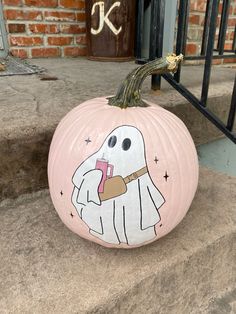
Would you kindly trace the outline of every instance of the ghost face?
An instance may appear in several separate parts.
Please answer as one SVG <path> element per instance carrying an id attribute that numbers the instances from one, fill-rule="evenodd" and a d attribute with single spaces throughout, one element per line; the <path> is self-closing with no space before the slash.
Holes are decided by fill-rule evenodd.
<path id="1" fill-rule="evenodd" d="M 114 130 L 108 135 L 100 149 L 95 153 L 89 157 L 78 167 L 73 176 L 72 181 L 74 185 L 74 189 L 72 193 L 72 202 L 76 209 L 80 217 L 87 225 L 91 234 L 100 239 L 108 243 L 116 244 L 125 243 L 129 245 L 138 245 L 151 240 L 156 236 L 155 229 L 155 224 L 161 220 L 158 210 L 165 202 L 164 198 L 160 192 L 153 183 L 149 175 L 146 163 L 144 141 L 141 133 L 137 128 L 130 126 L 120 126 Z"/>
<path id="2" fill-rule="evenodd" d="M 113 175 L 120 175 L 124 177 L 133 172 L 141 168 L 146 164 L 145 160 L 144 143 L 142 135 L 139 130 L 134 127 L 130 126 L 122 126 L 117 128 L 112 132 L 109 135 L 105 140 L 102 146 L 96 154 L 96 158 L 102 158 L 109 161 L 109 165 L 110 164 L 114 165 L 114 170 Z"/>

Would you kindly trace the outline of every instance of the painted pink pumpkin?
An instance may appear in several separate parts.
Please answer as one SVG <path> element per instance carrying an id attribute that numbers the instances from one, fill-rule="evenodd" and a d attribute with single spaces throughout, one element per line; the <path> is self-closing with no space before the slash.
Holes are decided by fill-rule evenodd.
<path id="1" fill-rule="evenodd" d="M 182 220 L 190 206 L 196 190 L 198 181 L 198 162 L 195 146 L 187 129 L 181 120 L 168 111 L 155 104 L 145 102 L 141 99 L 140 92 L 141 85 L 146 76 L 154 72 L 159 73 L 175 71 L 181 58 L 173 55 L 162 59 L 156 60 L 142 66 L 130 73 L 120 87 L 116 96 L 108 98 L 104 97 L 88 100 L 77 107 L 67 114 L 57 127 L 50 148 L 48 171 L 50 191 L 54 205 L 62 221 L 73 231 L 82 237 L 107 247 L 124 248 L 132 248 L 147 244 L 167 234 Z"/>

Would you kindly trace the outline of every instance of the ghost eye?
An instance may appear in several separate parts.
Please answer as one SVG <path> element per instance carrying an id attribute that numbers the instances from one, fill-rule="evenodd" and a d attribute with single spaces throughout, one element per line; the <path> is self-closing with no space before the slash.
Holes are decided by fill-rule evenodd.
<path id="1" fill-rule="evenodd" d="M 117 139 L 117 137 L 115 136 L 111 136 L 108 141 L 108 145 L 111 149 L 112 148 L 116 145 Z"/>
<path id="2" fill-rule="evenodd" d="M 122 149 L 126 151 L 130 148 L 131 144 L 131 140 L 128 138 L 127 138 L 123 140 L 122 145 Z"/>

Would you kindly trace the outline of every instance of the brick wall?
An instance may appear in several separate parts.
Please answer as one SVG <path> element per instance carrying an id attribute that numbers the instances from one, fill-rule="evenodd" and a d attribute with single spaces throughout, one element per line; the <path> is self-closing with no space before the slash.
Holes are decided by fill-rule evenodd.
<path id="1" fill-rule="evenodd" d="M 84 5 L 84 0 L 3 0 L 3 7 L 7 30 L 9 34 L 8 36 L 10 48 L 12 55 L 23 58 L 51 57 L 81 56 L 86 54 L 85 18 Z"/>
<path id="2" fill-rule="evenodd" d="M 3 0 L 3 6 L 6 21 L 11 53 L 15 56 L 24 58 L 29 57 L 51 57 L 80 56 L 86 54 L 85 16 L 84 4 L 85 0 Z M 206 0 L 191 0 L 189 23 L 188 37 L 186 53 L 195 55 L 200 53 L 201 41 L 203 32 L 204 20 L 206 5 Z M 236 0 L 231 0 L 230 15 L 228 25 L 226 40 L 226 49 L 231 47 L 236 21 Z M 235 61 L 227 59 L 226 62 Z M 215 63 L 222 62 L 214 60 Z M 218 26 L 220 19 L 218 17 Z"/>
<path id="3" fill-rule="evenodd" d="M 206 6 L 206 0 L 192 0 L 190 3 L 189 27 L 188 32 L 188 37 L 186 49 L 186 54 L 191 55 L 196 55 L 200 54 L 204 23 Z M 226 34 L 225 49 L 232 49 L 232 42 L 234 34 L 234 30 L 236 23 L 236 0 L 231 0 L 230 11 L 230 15 L 228 21 L 227 33 Z M 220 13 L 222 9 L 222 0 L 221 0 L 220 4 L 219 13 L 217 24 L 216 37 L 215 48 L 216 48 L 219 31 L 220 21 Z M 235 62 L 236 60 L 229 59 L 225 59 L 225 62 Z M 214 60 L 214 63 L 220 63 L 222 60 Z"/>

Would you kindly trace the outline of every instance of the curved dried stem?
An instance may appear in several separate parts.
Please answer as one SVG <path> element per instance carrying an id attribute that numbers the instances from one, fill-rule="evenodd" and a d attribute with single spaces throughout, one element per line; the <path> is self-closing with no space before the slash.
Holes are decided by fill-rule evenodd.
<path id="1" fill-rule="evenodd" d="M 173 73 L 177 71 L 178 65 L 183 59 L 183 55 L 176 56 L 175 54 L 171 54 L 163 58 L 156 59 L 145 64 L 135 69 L 131 72 L 128 75 L 125 79 L 121 84 L 118 90 L 116 95 L 108 99 L 108 103 L 113 106 L 117 106 L 123 109 L 130 107 L 136 107 L 138 106 L 145 107 L 149 106 L 141 99 L 141 90 L 142 84 L 146 77 L 153 74 L 161 74 L 171 72 Z"/>

